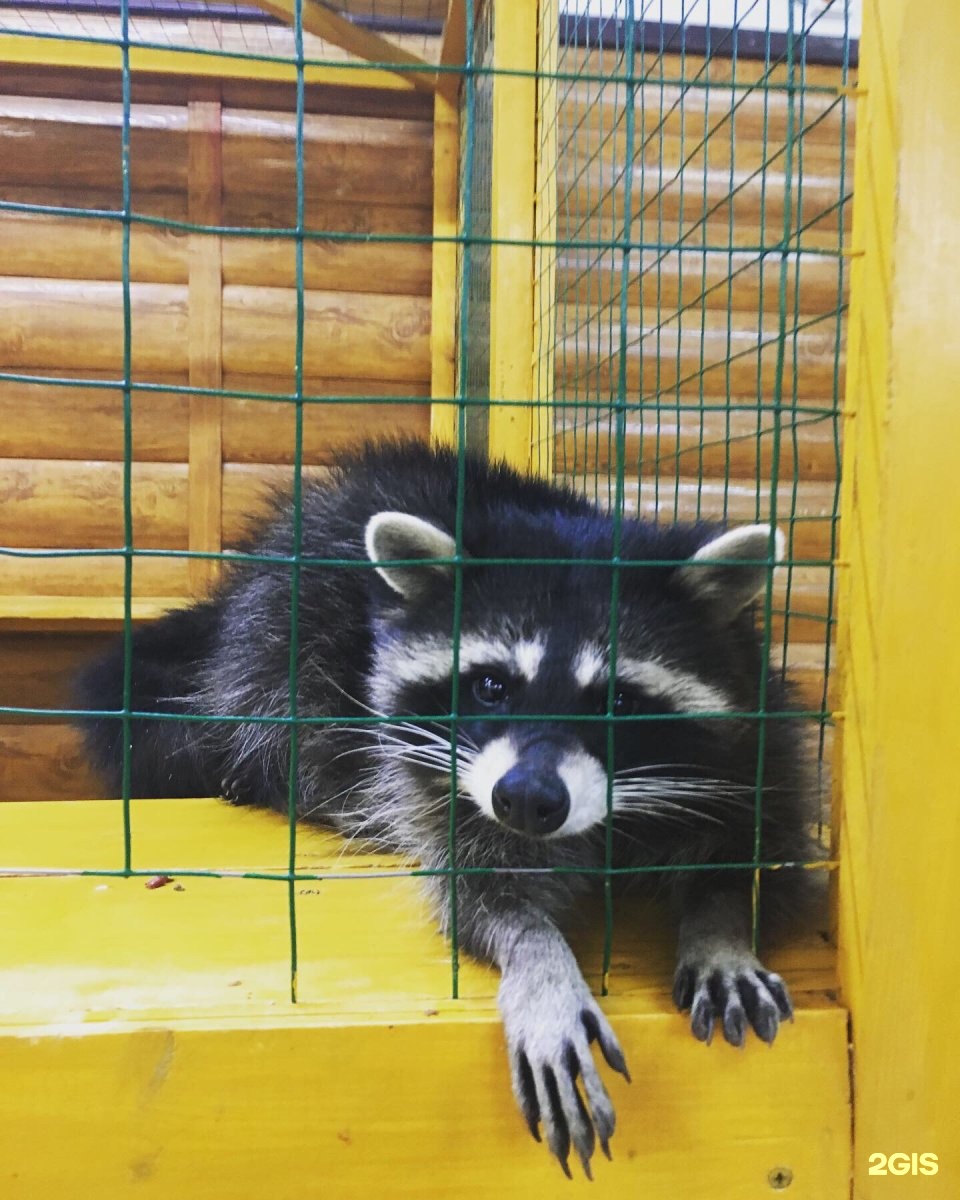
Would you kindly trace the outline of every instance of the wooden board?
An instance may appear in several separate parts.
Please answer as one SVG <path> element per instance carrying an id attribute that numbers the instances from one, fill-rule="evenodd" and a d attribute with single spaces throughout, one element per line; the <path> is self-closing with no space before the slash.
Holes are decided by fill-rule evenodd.
<path id="1" fill-rule="evenodd" d="M 10 1197 L 85 1197 L 92 1177 L 103 1200 L 131 1194 L 291 1198 L 309 1194 L 319 1178 L 332 1196 L 565 1196 L 588 1187 L 581 1177 L 570 1184 L 526 1132 L 509 1092 L 492 972 L 465 961 L 461 967 L 462 1000 L 450 1000 L 448 950 L 431 928 L 413 880 L 372 877 L 388 858 L 340 858 L 337 840 L 303 830 L 299 859 L 310 870 L 345 869 L 351 878 L 297 884 L 301 1000 L 294 1009 L 288 999 L 286 888 L 283 883 L 182 877 L 176 885 L 150 890 L 143 879 L 56 878 L 0 880 L 3 896 L 24 917 L 0 926 L 0 1123 L 10 1132 L 5 1159 Z M 794 990 L 799 1013 L 771 1051 L 753 1041 L 742 1051 L 696 1043 L 666 997 L 670 952 L 660 921 L 639 915 L 618 920 L 610 995 L 603 1003 L 624 1045 L 636 1082 L 610 1084 L 619 1117 L 612 1162 L 596 1161 L 594 1191 L 703 1199 L 722 1182 L 724 1200 L 750 1200 L 768 1193 L 770 1172 L 789 1167 L 800 1200 L 840 1200 L 848 1195 L 849 1119 L 845 1013 L 829 999 L 833 958 L 819 938 L 801 939 L 771 959 Z M 143 866 L 277 867 L 285 860 L 286 824 L 281 818 L 204 801 L 135 803 L 133 807 L 135 862 Z M 102 802 L 75 806 L 10 804 L 0 807 L 0 842 L 7 862 L 54 866 L 115 865 L 119 851 L 120 807 Z M 599 944 L 587 936 L 577 946 L 588 979 L 595 986 Z"/>
<path id="2" fill-rule="evenodd" d="M 960 569 L 955 522 L 957 483 L 954 449 L 960 437 L 960 413 L 956 401 L 958 295 L 953 272 L 960 250 L 960 78 L 951 66 L 951 49 L 960 37 L 960 9 L 953 5 L 931 12 L 896 0 L 865 5 L 856 193 L 854 275 L 851 282 L 850 371 L 847 387 L 842 553 L 850 568 L 841 575 L 841 745 L 835 834 L 840 851 L 839 916 L 843 989 L 852 1013 L 856 1100 L 854 1197 L 858 1200 L 960 1195 L 960 1060 L 952 1048 L 960 965 L 955 928 L 960 902 L 960 808 L 956 801 L 957 692 L 960 643 L 955 635 Z M 937 1175 L 914 1173 L 910 1154 L 936 1154 Z"/>

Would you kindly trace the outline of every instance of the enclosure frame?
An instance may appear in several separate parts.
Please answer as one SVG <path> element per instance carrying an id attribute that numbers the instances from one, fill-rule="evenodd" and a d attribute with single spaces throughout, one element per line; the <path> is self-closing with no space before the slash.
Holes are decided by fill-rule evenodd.
<path id="1" fill-rule="evenodd" d="M 960 1089 L 956 1062 L 944 1062 L 960 964 L 944 947 L 956 944 L 953 913 L 960 911 L 960 883 L 950 864 L 960 860 L 960 818 L 954 797 L 953 712 L 929 680 L 960 675 L 959 639 L 942 636 L 955 622 L 958 562 L 929 518 L 955 483 L 950 451 L 960 441 L 952 384 L 960 309 L 950 268 L 960 258 L 960 137 L 944 137 L 934 153 L 930 131 L 956 132 L 960 89 L 950 49 L 960 43 L 960 11 L 910 6 L 902 0 L 869 3 L 862 40 L 842 510 L 834 856 L 841 1001 L 811 1005 L 779 1046 L 767 1089 L 730 1108 L 761 1123 L 786 1078 L 806 1089 L 790 1112 L 791 1130 L 776 1129 L 813 1170 L 819 1158 L 830 1192 L 805 1190 L 802 1171 L 791 1194 L 861 1200 L 890 1195 L 891 1180 L 867 1177 L 865 1160 L 874 1151 L 938 1152 L 942 1164 L 938 1187 L 960 1179 L 960 1127 L 950 1128 L 951 1099 Z M 537 143 L 537 30 L 557 24 L 557 0 L 514 0 L 497 6 L 496 68 L 515 73 L 496 79 L 495 122 L 515 137 L 495 137 L 490 394 L 529 402 L 529 407 L 490 407 L 490 450 L 520 467 L 551 472 L 552 441 L 542 422 L 553 392 L 552 371 L 536 373 L 534 348 L 540 335 L 541 289 L 550 290 L 553 269 L 534 244 L 556 238 L 549 204 L 535 203 L 554 177 L 551 137 Z M 122 1012 L 96 1032 L 115 1038 L 106 1055 L 132 1064 L 146 1094 L 182 1054 L 184 1088 L 246 1087 L 259 1069 L 263 1093 L 280 1109 L 288 1101 L 291 1063 L 321 1051 L 317 1070 L 304 1070 L 292 1091 L 304 1105 L 336 1061 L 337 1018 L 320 1007 L 283 1019 L 264 1011 L 245 1030 L 277 1045 L 279 1067 L 238 1043 L 243 1016 L 231 1012 L 213 1021 L 197 1009 L 163 1036 L 150 1026 L 166 1019 L 163 1006 L 126 1025 Z M 10 1087 L 2 1119 L 52 1163 L 58 1155 L 55 1137 L 42 1134 L 91 1098 L 105 1110 L 117 1104 L 124 1154 L 140 1153 L 108 1180 L 103 1196 L 122 1195 L 131 1177 L 159 1196 L 140 1143 L 150 1140 L 141 1094 L 118 1095 L 91 1036 L 68 1022 L 0 1029 L 0 1060 L 13 1078 L 30 1078 L 33 1108 L 17 1113 Z M 455 444 L 458 427 L 456 318 L 459 124 L 454 71 L 429 77 L 434 92 L 431 438 Z M 427 1093 L 434 1081 L 426 1062 L 435 1054 L 435 1025 L 453 1069 L 489 1082 L 486 1059 L 499 1053 L 492 1003 L 447 1003 L 428 1013 L 390 1009 L 399 1030 L 355 1012 L 345 1024 L 360 1059 L 371 1070 L 419 1062 L 416 1087 Z M 218 99 L 202 77 L 293 81 L 295 66 L 132 48 L 129 66 L 135 71 L 183 74 L 192 78 L 191 221 L 219 224 L 220 214 L 203 201 L 217 175 L 215 142 L 204 135 L 218 120 Z M 513 1135 L 498 1129 L 496 1108 L 484 1109 L 480 1195 L 565 1195 L 568 1185 Z M 702 1067 L 673 1039 L 664 995 L 641 991 L 610 1005 L 648 1062 L 662 1060 L 666 1048 L 694 1073 L 693 1087 L 664 1066 L 673 1096 L 694 1105 L 699 1087 L 716 1101 L 723 1090 L 703 1082 Z M 216 313 L 220 269 L 218 238 L 191 238 L 191 307 L 203 308 L 213 319 L 191 330 L 191 384 L 217 388 Z M 110 46 L 0 37 L 0 62 L 117 69 L 121 52 Z M 6 605 L 4 628 L 116 627 L 117 604 Z M 195 396 L 190 403 L 191 479 L 214 478 L 222 466 L 219 401 Z M 396 92 L 426 86 L 388 68 L 304 68 L 304 80 Z M 735 1156 L 748 1152 L 724 1113 L 701 1108 L 703 1145 L 716 1154 L 711 1170 L 718 1181 Z M 466 16 L 463 0 L 450 0 L 440 64 L 445 69 L 466 63 Z M 408 1131 L 400 1121 L 357 1192 L 394 1181 Z M 854 1133 L 816 1142 L 825 1111 L 842 1120 L 848 1098 L 847 1008 L 852 1018 Z M 210 505 L 191 511 L 190 548 L 215 552 L 221 548 L 215 487 Z M 213 818 L 240 857 L 256 853 L 260 835 L 233 813 Z M 674 1195 L 698 1197 L 704 1178 L 682 1161 L 683 1135 L 667 1172 Z M 725 1086 L 764 1087 L 761 1074 L 723 1059 L 716 1078 Z M 28 846 L 36 810 L 4 815 L 8 835 Z M 914 820 L 915 763 L 921 753 L 930 821 Z M 624 1121 L 649 1120 L 643 1096 L 618 1097 Z M 100 844 L 109 824 L 94 807 L 80 844 Z M 196 560 L 190 574 L 200 590 L 217 575 L 215 562 Z M 184 1178 L 202 1161 L 205 1146 L 187 1145 L 179 1170 Z M 412 1168 L 410 1195 L 424 1195 L 429 1165 Z M 637 1177 L 630 1158 L 612 1169 L 609 1179 L 628 1184 Z M 135 620 L 156 615 L 164 600 L 133 601 Z M 414 1126 L 413 1136 L 432 1153 L 455 1152 Z M 295 1163 L 272 1195 L 296 1194 Z M 347 1179 L 349 1140 L 341 1139 L 337 1178 Z M 930 620 L 910 612 L 918 590 L 928 599 Z M 182 815 L 187 830 L 212 818 L 195 809 Z M 271 1120 L 269 1136 L 278 1147 L 286 1138 L 284 1123 Z M 372 1102 L 369 1082 L 356 1084 L 357 1106 Z M 893 1022 L 890 1013 L 922 1012 L 923 1022 Z M 928 231 L 939 231 L 940 252 L 931 258 Z M 224 1195 L 248 1182 L 224 1175 Z M 810 1062 L 826 1062 L 821 1090 Z M 159 1121 L 172 1137 L 176 1114 Z M 938 297 L 935 311 L 929 305 L 930 276 Z"/>

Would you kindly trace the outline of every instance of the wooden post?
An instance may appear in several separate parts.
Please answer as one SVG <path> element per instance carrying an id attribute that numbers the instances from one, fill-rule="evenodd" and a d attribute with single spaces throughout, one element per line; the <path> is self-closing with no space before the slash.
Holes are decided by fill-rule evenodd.
<path id="1" fill-rule="evenodd" d="M 537 473 L 549 477 L 554 469 L 556 430 L 554 402 L 555 394 L 555 361 L 557 300 L 556 293 L 557 236 L 558 82 L 556 78 L 559 51 L 558 0 L 540 0 L 537 59 L 540 75 L 537 80 L 536 185 L 534 273 L 532 368 L 531 393 L 537 403 L 533 416 L 532 466 Z"/>
<path id="2" fill-rule="evenodd" d="M 189 448 L 189 549 L 217 553 L 222 549 L 222 399 L 217 396 L 192 396 L 190 403 Z M 189 385 L 214 389 L 222 387 L 222 249 L 220 236 L 206 233 L 189 234 Z M 216 226 L 222 223 L 222 146 L 220 85 L 200 82 L 192 85 L 189 103 L 189 131 L 188 212 L 191 223 Z M 215 559 L 193 559 L 188 567 L 191 591 L 201 594 L 216 582 L 221 564 Z"/>
<path id="3" fill-rule="evenodd" d="M 954 1046 L 960 963 L 956 925 L 960 909 L 960 810 L 956 776 L 960 640 L 957 636 L 957 598 L 960 593 L 960 546 L 956 447 L 959 443 L 960 299 L 956 278 L 960 252 L 960 80 L 954 58 L 960 35 L 960 7 L 908 5 L 907 0 L 871 0 L 863 16 L 858 122 L 842 520 L 843 587 L 840 599 L 841 700 L 839 933 L 843 991 L 853 1017 L 855 1099 L 854 1198 L 960 1195 L 960 1060 Z M 936 1176 L 912 1161 L 912 1155 L 936 1154 Z"/>
<path id="4" fill-rule="evenodd" d="M 495 75 L 493 82 L 492 175 L 491 215 L 490 392 L 489 452 L 492 458 L 503 458 L 523 471 L 531 468 L 533 432 L 533 250 L 535 186 L 536 117 L 537 22 L 538 0 L 494 0 L 494 70 L 499 71 L 527 71 L 530 75 Z M 527 401 L 529 406 L 498 406 L 498 400 Z M 496 244 L 500 238 L 522 243 L 517 245 Z"/>
<path id="5" fill-rule="evenodd" d="M 455 445 L 457 430 L 457 409 L 450 401 L 455 394 L 456 382 L 457 244 L 453 241 L 435 241 L 432 247 L 431 360 L 431 394 L 436 402 L 431 409 L 431 438 L 436 444 Z M 435 238 L 455 237 L 458 227 L 458 186 L 459 120 L 457 104 L 439 91 L 434 100 L 434 167 L 433 234 Z"/>

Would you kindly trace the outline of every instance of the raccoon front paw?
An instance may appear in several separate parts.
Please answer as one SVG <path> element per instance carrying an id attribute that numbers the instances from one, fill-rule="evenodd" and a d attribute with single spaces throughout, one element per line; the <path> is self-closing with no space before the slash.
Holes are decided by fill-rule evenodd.
<path id="1" fill-rule="evenodd" d="M 232 805 L 237 806 L 241 806 L 245 805 L 249 802 L 243 792 L 239 779 L 233 776 L 225 776 L 220 783 L 220 795 L 223 800 Z"/>
<path id="2" fill-rule="evenodd" d="M 730 1045 L 743 1046 L 748 1025 L 768 1044 L 774 1041 L 782 1019 L 792 1019 L 794 1010 L 782 977 L 766 970 L 751 953 L 732 951 L 720 951 L 704 959 L 679 963 L 673 986 L 673 998 L 680 1011 L 689 1010 L 691 1027 L 694 1036 L 707 1044 L 711 1042 L 716 1021 L 720 1022 L 724 1038 Z"/>
<path id="3" fill-rule="evenodd" d="M 500 997 L 506 1033 L 513 1091 L 531 1133 L 539 1142 L 541 1124 L 549 1146 L 568 1178 L 572 1178 L 568 1160 L 571 1146 L 577 1154 L 587 1177 L 592 1180 L 590 1162 L 597 1138 L 606 1156 L 610 1158 L 609 1141 L 615 1129 L 615 1112 L 592 1056 L 591 1043 L 597 1042 L 608 1066 L 630 1080 L 623 1052 L 607 1020 L 585 986 L 540 993 L 540 1002 L 534 1003 L 529 993 L 514 1003 L 504 997 L 503 986 Z"/>

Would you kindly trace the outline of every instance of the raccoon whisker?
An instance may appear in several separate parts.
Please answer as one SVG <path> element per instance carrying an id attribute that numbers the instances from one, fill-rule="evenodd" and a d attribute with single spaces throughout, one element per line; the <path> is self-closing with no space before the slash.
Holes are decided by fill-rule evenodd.
<path id="1" fill-rule="evenodd" d="M 744 813 L 752 812 L 755 806 L 755 797 L 744 794 L 686 790 L 680 787 L 629 787 L 614 787 L 614 803 L 629 804 L 635 812 L 644 805 L 661 805 L 674 804 L 711 820 L 723 820 L 722 815 L 736 809 Z M 714 816 L 710 809 L 720 813 L 721 817 Z"/>
<path id="2" fill-rule="evenodd" d="M 704 821 L 712 822 L 719 825 L 724 825 L 723 820 L 711 813 L 663 799 L 659 800 L 646 799 L 638 801 L 631 797 L 614 797 L 615 813 L 648 816 L 664 820 L 673 820 L 683 824 L 694 825 Z"/>

